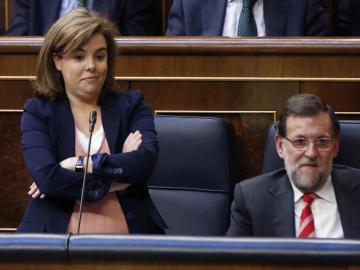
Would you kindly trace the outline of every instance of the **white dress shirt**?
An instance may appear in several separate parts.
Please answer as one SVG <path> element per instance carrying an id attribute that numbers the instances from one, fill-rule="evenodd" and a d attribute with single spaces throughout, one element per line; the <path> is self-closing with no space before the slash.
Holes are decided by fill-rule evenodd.
<path id="1" fill-rule="evenodd" d="M 238 30 L 238 24 L 243 5 L 243 0 L 228 0 L 226 9 L 226 13 L 223 27 L 223 31 L 222 35 L 230 37 L 236 37 Z M 263 0 L 259 0 L 254 3 L 253 12 L 257 28 L 258 36 L 265 36 L 266 34 L 264 15 L 263 6 Z"/>
<path id="2" fill-rule="evenodd" d="M 317 196 L 313 202 L 311 208 L 314 220 L 315 230 L 315 238 L 343 238 L 344 236 L 343 230 L 336 200 L 334 188 L 331 180 L 331 176 L 329 176 L 324 185 L 316 194 Z M 291 182 L 294 193 L 295 224 L 296 234 L 297 236 L 299 232 L 300 222 L 300 218 L 304 205 L 303 198 L 302 200 L 303 193 Z"/>
<path id="3" fill-rule="evenodd" d="M 59 14 L 59 18 L 63 16 L 69 12 L 70 11 L 77 8 L 78 6 L 78 0 L 62 0 L 61 6 Z M 86 3 L 87 8 L 90 10 L 94 9 L 93 8 L 93 0 L 87 0 Z"/>

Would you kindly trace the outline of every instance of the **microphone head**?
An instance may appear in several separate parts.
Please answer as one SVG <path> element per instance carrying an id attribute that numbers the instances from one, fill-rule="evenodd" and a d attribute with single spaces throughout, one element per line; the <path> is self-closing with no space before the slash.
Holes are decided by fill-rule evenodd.
<path id="1" fill-rule="evenodd" d="M 94 128 L 96 121 L 97 117 L 97 113 L 96 111 L 92 111 L 91 113 L 90 111 L 89 120 L 89 130 L 91 133 L 94 129 Z"/>

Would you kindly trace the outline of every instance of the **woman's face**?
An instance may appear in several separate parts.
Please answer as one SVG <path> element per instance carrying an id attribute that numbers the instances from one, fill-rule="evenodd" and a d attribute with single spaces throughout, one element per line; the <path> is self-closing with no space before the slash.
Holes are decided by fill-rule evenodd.
<path id="1" fill-rule="evenodd" d="M 76 100 L 89 103 L 96 103 L 107 75 L 108 64 L 107 57 L 107 46 L 106 41 L 103 35 L 99 33 L 92 36 L 84 45 L 73 53 L 65 54 L 62 56 L 54 56 L 53 60 L 54 60 L 56 68 L 61 72 L 64 80 L 66 92 L 70 100 Z"/>

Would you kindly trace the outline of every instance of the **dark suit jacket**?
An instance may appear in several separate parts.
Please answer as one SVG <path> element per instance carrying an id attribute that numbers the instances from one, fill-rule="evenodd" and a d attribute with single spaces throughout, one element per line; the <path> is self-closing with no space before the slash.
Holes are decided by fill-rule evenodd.
<path id="1" fill-rule="evenodd" d="M 323 35 L 328 34 L 328 27 L 325 15 L 323 9 L 318 0 L 264 0 L 264 11 L 266 34 L 268 36 L 294 36 L 317 35 Z M 167 35 L 186 36 L 221 36 L 225 17 L 227 0 L 174 0 L 170 11 L 168 24 Z"/>
<path id="2" fill-rule="evenodd" d="M 105 15 L 118 26 L 119 31 L 121 35 L 130 36 L 140 36 L 155 35 L 155 7 L 154 0 L 94 0 L 94 10 Z M 15 14 L 11 22 L 9 30 L 7 34 L 14 36 L 37 36 L 45 35 L 51 26 L 58 18 L 62 0 L 15 0 Z"/>
<path id="3" fill-rule="evenodd" d="M 110 94 L 104 97 L 101 103 L 102 121 L 111 154 L 99 154 L 93 155 L 93 174 L 88 175 L 85 193 L 85 200 L 90 201 L 101 200 L 106 194 L 112 181 L 132 184 L 125 190 L 117 193 L 127 221 L 130 233 L 160 233 L 166 226 L 149 196 L 146 182 L 156 163 L 158 151 L 158 143 L 152 114 L 149 108 L 143 103 L 143 95 L 138 91 L 131 91 L 123 94 Z M 31 199 L 25 214 L 18 228 L 18 232 L 35 232 L 62 233 L 66 231 L 73 208 L 75 200 L 80 198 L 83 174 L 65 169 L 60 166 L 59 162 L 69 157 L 75 156 L 75 126 L 68 99 L 64 95 L 52 101 L 33 99 L 28 100 L 25 104 L 21 124 L 22 139 L 21 144 L 24 158 L 29 173 L 41 191 L 47 195 L 45 199 Z M 127 153 L 122 153 L 122 146 L 129 132 L 133 132 L 138 129 L 142 134 L 142 144 L 138 150 Z"/>
<path id="4" fill-rule="evenodd" d="M 360 1 L 358 0 L 342 0 L 339 4 L 337 12 L 337 32 L 336 34 L 340 36 L 345 36 L 349 35 L 360 36 Z"/>
<path id="5" fill-rule="evenodd" d="M 271 237 L 295 237 L 294 204 L 292 187 L 286 173 L 285 168 L 241 182 L 236 185 L 234 199 L 232 206 L 230 226 L 227 233 L 228 236 L 248 236 Z M 332 173 L 332 179 L 345 238 L 360 238 L 360 170 L 347 167 L 334 165 Z"/>

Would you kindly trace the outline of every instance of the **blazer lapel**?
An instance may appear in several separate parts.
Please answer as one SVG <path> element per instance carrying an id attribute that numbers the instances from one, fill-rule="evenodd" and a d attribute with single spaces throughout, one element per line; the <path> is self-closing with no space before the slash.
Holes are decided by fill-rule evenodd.
<path id="1" fill-rule="evenodd" d="M 102 120 L 103 127 L 110 151 L 110 153 L 114 153 L 116 149 L 117 144 L 117 140 L 120 126 L 120 121 L 122 113 L 121 109 L 121 105 L 117 104 L 113 104 L 115 103 L 115 99 L 112 99 L 111 96 L 105 96 L 102 102 L 101 108 Z"/>
<path id="2" fill-rule="evenodd" d="M 264 0 L 264 14 L 265 26 L 266 36 L 280 36 L 284 35 L 286 28 L 287 12 L 288 0 Z M 303 0 L 298 0 L 301 1 Z"/>
<path id="3" fill-rule="evenodd" d="M 340 171 L 334 169 L 332 173 L 332 179 L 334 187 L 338 208 L 343 229 L 345 238 L 360 238 L 360 217 L 359 212 L 360 206 L 360 202 L 359 198 L 360 194 L 360 188 L 359 183 L 354 181 L 351 174 L 340 173 Z"/>
<path id="4" fill-rule="evenodd" d="M 206 36 L 217 36 L 222 35 L 223 24 L 224 22 L 225 13 L 227 2 L 227 0 L 201 0 L 203 1 L 202 6 L 202 10 L 201 8 L 203 35 Z"/>
<path id="5" fill-rule="evenodd" d="M 273 226 L 271 235 L 281 237 L 295 237 L 295 226 L 294 211 L 293 192 L 287 175 L 282 176 L 277 183 L 269 192 L 270 199 L 269 204 L 269 217 L 272 218 L 272 226 Z"/>
<path id="6" fill-rule="evenodd" d="M 58 152 L 60 153 L 58 159 L 62 160 L 68 157 L 75 155 L 75 125 L 74 120 L 69 103 L 66 97 L 62 97 L 54 101 L 54 105 L 53 126 L 54 134 L 57 145 Z M 120 123 L 119 119 L 120 119 L 119 115 L 122 115 L 120 104 L 113 104 L 116 102 L 111 97 L 106 96 L 103 100 L 101 112 L 102 116 L 102 122 L 109 148 L 111 153 L 115 152 Z"/>
<path id="7" fill-rule="evenodd" d="M 62 97 L 54 100 L 54 114 L 53 118 L 54 120 L 52 130 L 56 131 L 54 135 L 56 139 L 57 148 L 59 155 L 58 159 L 61 160 L 75 155 L 75 125 L 74 120 L 69 103 L 66 97 Z"/>

